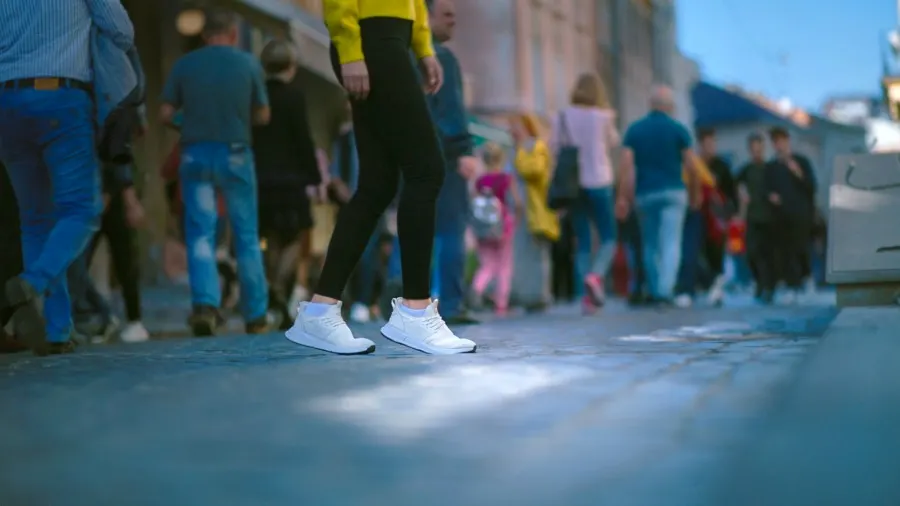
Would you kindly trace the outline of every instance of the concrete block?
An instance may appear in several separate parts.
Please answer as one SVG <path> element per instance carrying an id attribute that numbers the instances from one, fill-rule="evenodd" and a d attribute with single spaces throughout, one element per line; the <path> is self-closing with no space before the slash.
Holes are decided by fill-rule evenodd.
<path id="1" fill-rule="evenodd" d="M 827 280 L 834 284 L 900 282 L 900 229 L 896 227 L 897 217 L 900 213 L 900 153 L 882 153 L 878 154 L 843 155 L 836 158 L 830 190 L 830 207 L 827 270 Z"/>

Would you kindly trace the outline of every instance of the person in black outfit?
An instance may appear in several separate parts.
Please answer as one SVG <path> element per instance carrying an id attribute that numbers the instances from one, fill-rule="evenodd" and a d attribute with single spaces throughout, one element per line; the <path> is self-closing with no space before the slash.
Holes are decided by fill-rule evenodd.
<path id="1" fill-rule="evenodd" d="M 774 210 L 774 216 L 778 224 L 773 233 L 773 240 L 782 278 L 790 291 L 789 298 L 794 299 L 801 289 L 805 272 L 808 268 L 811 235 L 815 211 L 815 196 L 817 185 L 814 172 L 809 159 L 792 151 L 789 133 L 784 128 L 776 127 L 770 130 L 770 136 L 776 155 L 767 168 L 766 173 L 766 190 Z"/>
<path id="2" fill-rule="evenodd" d="M 22 273 L 23 265 L 19 216 L 17 201 L 5 167 L 0 162 L 0 285 L 10 279 Z M 14 336 L 6 334 L 4 330 L 14 311 L 4 300 L 4 291 L 0 289 L 0 353 L 18 352 L 27 350 L 27 346 L 15 340 Z"/>
<path id="3" fill-rule="evenodd" d="M 271 121 L 267 124 L 253 127 L 253 142 L 259 194 L 259 230 L 266 243 L 266 264 L 270 287 L 270 306 L 282 314 L 284 321 L 290 324 L 291 316 L 285 292 L 287 282 L 281 272 L 286 248 L 299 241 L 302 255 L 309 256 L 310 232 L 313 226 L 311 197 L 318 198 L 323 180 L 308 122 L 308 109 L 304 92 L 296 80 L 297 66 L 296 57 L 290 43 L 275 40 L 266 45 L 261 55 L 262 64 L 268 76 L 266 84 L 271 110 Z"/>
<path id="4" fill-rule="evenodd" d="M 747 227 L 747 256 L 750 268 L 756 282 L 756 299 L 769 305 L 773 300 L 778 278 L 776 257 L 774 253 L 776 246 L 773 240 L 775 230 L 774 213 L 765 184 L 767 171 L 769 167 L 765 159 L 765 145 L 763 136 L 755 132 L 748 139 L 748 145 L 750 160 L 740 168 L 736 181 L 740 190 L 742 204 L 745 208 Z"/>
<path id="5" fill-rule="evenodd" d="M 737 209 L 737 191 L 729 162 L 717 154 L 716 132 L 711 129 L 702 129 L 697 134 L 700 150 L 700 155 L 715 179 L 715 194 L 708 194 L 704 204 L 706 213 L 710 214 L 707 224 L 712 223 L 720 223 L 723 228 L 717 231 L 707 229 L 703 249 L 703 255 L 709 267 L 709 299 L 711 303 L 716 304 L 721 303 L 724 293 L 725 280 L 724 276 L 725 248 L 728 222 Z"/>

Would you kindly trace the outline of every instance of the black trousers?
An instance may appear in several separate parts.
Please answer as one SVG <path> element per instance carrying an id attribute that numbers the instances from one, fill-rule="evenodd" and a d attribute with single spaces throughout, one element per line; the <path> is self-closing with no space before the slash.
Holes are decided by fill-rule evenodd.
<path id="1" fill-rule="evenodd" d="M 2 287 L 7 280 L 20 274 L 24 270 L 21 242 L 21 233 L 17 201 L 12 186 L 5 168 L 0 163 L 0 327 L 4 326 L 12 315 L 12 309 L 7 307 L 4 299 Z"/>
<path id="2" fill-rule="evenodd" d="M 795 289 L 800 289 L 804 278 L 809 269 L 809 254 L 811 225 L 808 219 L 781 219 L 772 225 L 771 233 L 772 241 L 772 247 L 775 257 L 775 261 L 780 279 L 784 281 L 788 288 Z"/>
<path id="3" fill-rule="evenodd" d="M 101 228 L 83 254 L 83 261 L 73 263 L 69 271 L 70 292 L 76 316 L 87 317 L 90 313 L 99 314 L 103 317 L 108 317 L 111 312 L 107 303 L 97 291 L 87 272 L 101 235 L 105 236 L 109 245 L 113 271 L 120 285 L 125 305 L 127 321 L 132 322 L 141 321 L 140 279 L 139 262 L 136 243 L 137 234 L 127 221 L 123 196 L 119 193 L 110 200 L 109 206 L 102 218 Z"/>
<path id="4" fill-rule="evenodd" d="M 412 21 L 391 18 L 372 18 L 360 20 L 362 44 L 369 75 L 370 91 L 367 100 L 352 102 L 354 126 L 360 163 L 358 189 L 348 204 L 340 211 L 316 291 L 320 295 L 340 300 L 351 275 L 359 261 L 383 213 L 395 197 L 401 173 L 404 183 L 400 196 L 397 216 L 402 268 L 403 297 L 409 299 L 426 299 L 430 297 L 430 271 L 435 228 L 435 205 L 444 177 L 444 160 L 436 131 L 422 89 L 421 80 L 410 56 Z M 340 66 L 336 49 L 332 45 L 331 57 L 336 76 L 341 77 Z"/>
<path id="5" fill-rule="evenodd" d="M 773 293 L 779 280 L 779 254 L 776 242 L 776 232 L 777 228 L 772 222 L 749 222 L 747 232 L 747 251 L 748 261 L 756 282 L 758 294 Z"/>

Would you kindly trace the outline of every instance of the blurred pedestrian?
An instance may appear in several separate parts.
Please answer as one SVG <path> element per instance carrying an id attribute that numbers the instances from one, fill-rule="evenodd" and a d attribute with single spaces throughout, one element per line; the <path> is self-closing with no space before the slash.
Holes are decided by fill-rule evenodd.
<path id="1" fill-rule="evenodd" d="M 488 144 L 484 149 L 484 161 L 486 173 L 477 178 L 474 187 L 476 198 L 485 203 L 483 207 L 496 206 L 496 212 L 490 213 L 499 218 L 496 229 L 488 235 L 478 237 L 478 248 L 479 266 L 472 283 L 472 290 L 476 299 L 481 300 L 490 282 L 495 281 L 493 301 L 496 313 L 500 316 L 507 316 L 514 263 L 513 246 L 516 218 L 522 212 L 522 200 L 512 174 L 504 171 L 506 158 L 502 148 L 496 144 Z M 481 216 L 473 204 L 473 214 L 476 220 Z"/>
<path id="2" fill-rule="evenodd" d="M 551 150 L 556 153 L 561 145 L 575 147 L 578 151 L 578 181 L 580 189 L 577 200 L 570 210 L 576 241 L 576 270 L 577 282 L 584 285 L 583 309 L 586 314 L 592 313 L 604 305 L 606 297 L 605 278 L 615 254 L 617 241 L 616 220 L 614 213 L 614 172 L 610 156 L 611 150 L 618 147 L 621 139 L 616 126 L 616 113 L 610 106 L 605 88 L 599 76 L 591 73 L 580 76 L 571 95 L 571 105 L 560 111 L 552 126 Z M 593 254 L 593 231 L 599 238 L 599 249 Z"/>
<path id="3" fill-rule="evenodd" d="M 671 116 L 674 106 L 672 90 L 664 86 L 655 86 L 650 102 L 651 112 L 630 126 L 625 135 L 622 152 L 620 188 L 617 194 L 616 212 L 620 219 L 626 217 L 633 204 L 636 208 L 640 222 L 642 253 L 651 303 L 671 304 L 681 258 L 682 233 L 688 197 L 681 169 L 685 166 L 692 177 L 696 177 L 696 164 L 691 149 L 692 140 L 688 130 Z"/>
<path id="4" fill-rule="evenodd" d="M 299 244 L 301 258 L 308 262 L 310 247 L 310 232 L 313 226 L 311 199 L 320 199 L 324 182 L 308 121 L 308 108 L 304 91 L 296 80 L 297 64 L 295 53 L 289 42 L 277 40 L 267 43 L 261 54 L 262 65 L 267 75 L 266 88 L 271 110 L 271 122 L 253 127 L 253 148 L 257 178 L 259 209 L 259 231 L 266 244 L 265 254 L 270 292 L 270 306 L 287 321 L 291 320 L 301 300 L 305 298 L 308 279 L 293 283 L 290 302 L 285 291 L 287 281 L 284 277 L 287 250 L 293 244 Z M 299 295 L 296 301 L 293 294 Z"/>
<path id="5" fill-rule="evenodd" d="M 21 242 L 21 234 L 17 201 L 5 167 L 0 162 L 0 286 L 21 273 L 23 269 Z M 15 310 L 3 302 L 4 298 L 2 290 L 0 292 L 0 353 L 14 353 L 27 350 L 27 346 L 14 335 L 7 333 L 5 329 Z"/>
<path id="6" fill-rule="evenodd" d="M 768 305 L 773 301 L 778 278 L 776 251 L 778 247 L 774 242 L 777 233 L 774 211 L 766 188 L 767 172 L 770 168 L 765 159 L 765 140 L 761 134 L 755 133 L 750 135 L 747 142 L 750 160 L 738 170 L 737 182 L 742 204 L 745 210 L 747 226 L 746 238 L 747 244 L 747 257 L 756 286 L 755 298 Z"/>
<path id="7" fill-rule="evenodd" d="M 93 65 L 101 64 L 91 50 L 94 35 L 101 37 L 122 54 L 134 47 L 134 29 L 119 0 L 88 0 L 81 2 L 66 0 L 47 0 L 37 4 L 29 0 L 4 0 L 0 5 L 0 19 L 4 19 L 0 37 L 0 132 L 0 158 L 6 166 L 19 203 L 25 272 L 5 283 L 6 303 L 14 306 L 13 324 L 17 337 L 28 343 L 38 355 L 66 353 L 74 350 L 71 334 L 71 308 L 65 273 L 72 261 L 79 256 L 97 229 L 102 208 L 97 151 L 95 105 L 92 95 Z M 100 90 L 114 95 L 118 90 Z"/>
<path id="8" fill-rule="evenodd" d="M 716 132 L 711 129 L 701 129 L 698 133 L 699 155 L 713 177 L 713 185 L 705 187 L 703 210 L 705 220 L 704 254 L 709 270 L 708 276 L 710 280 L 707 293 L 708 302 L 712 305 L 722 304 L 724 297 L 724 289 L 728 281 L 725 275 L 726 247 L 728 224 L 737 211 L 737 192 L 730 163 L 718 155 Z"/>
<path id="9" fill-rule="evenodd" d="M 523 183 L 525 208 L 525 234 L 519 234 L 515 246 L 515 270 L 514 285 L 520 302 L 528 312 L 542 311 L 552 303 L 550 250 L 552 244 L 560 239 L 560 226 L 557 215 L 546 205 L 552 170 L 550 151 L 546 142 L 542 140 L 538 121 L 533 115 L 522 115 L 511 119 L 511 133 L 515 143 L 513 165 Z"/>
<path id="10" fill-rule="evenodd" d="M 223 195 L 232 229 L 240 283 L 242 312 L 248 333 L 264 333 L 271 329 L 274 323 L 268 312 L 268 290 L 259 242 L 256 176 L 251 141 L 251 125 L 268 123 L 271 115 L 261 66 L 252 56 L 235 48 L 238 38 L 238 17 L 227 11 L 212 10 L 207 14 L 203 34 L 206 46 L 182 57 L 175 64 L 164 87 L 161 120 L 168 124 L 172 124 L 177 110 L 182 109 L 180 181 L 185 214 L 184 232 L 187 249 L 193 308 L 189 324 L 196 336 L 214 335 L 222 320 L 219 310 L 222 297 L 216 258 L 217 190 Z"/>
<path id="11" fill-rule="evenodd" d="M 398 225 L 403 267 L 403 297 L 393 300 L 393 313 L 381 332 L 389 339 L 426 353 L 449 354 L 474 352 L 475 342 L 458 338 L 448 327 L 438 312 L 437 302 L 430 299 L 430 275 L 435 229 L 435 205 L 445 174 L 445 161 L 423 91 L 433 95 L 442 87 L 442 68 L 435 55 L 424 0 L 384 0 L 377 3 L 363 3 L 349 10 L 342 1 L 330 0 L 324 3 L 325 20 L 332 39 L 332 61 L 336 74 L 353 99 L 354 128 L 360 159 L 359 187 L 351 200 L 341 211 L 330 243 L 317 290 L 310 303 L 304 303 L 287 337 L 299 344 L 339 354 L 371 353 L 376 346 L 369 339 L 355 338 L 341 316 L 341 298 L 348 281 L 382 215 L 395 196 L 401 172 L 404 182 L 398 210 Z M 424 82 L 417 73 L 410 56 L 411 51 L 419 62 Z"/>
<path id="12" fill-rule="evenodd" d="M 766 190 L 774 210 L 774 215 L 778 223 L 773 240 L 776 250 L 781 276 L 788 289 L 785 302 L 790 303 L 795 301 L 803 287 L 803 280 L 811 273 L 810 260 L 811 238 L 815 215 L 815 196 L 817 185 L 811 162 L 804 156 L 794 152 L 791 145 L 789 132 L 781 127 L 775 127 L 770 130 L 770 137 L 776 156 L 770 161 L 766 173 Z"/>
<path id="13" fill-rule="evenodd" d="M 429 104 L 435 120 L 445 159 L 446 173 L 437 203 L 436 248 L 436 261 L 441 314 L 449 324 L 472 324 L 478 322 L 465 312 L 464 304 L 466 291 L 464 281 L 466 257 L 465 234 L 469 218 L 469 183 L 479 170 L 479 163 L 474 154 L 474 142 L 468 130 L 468 117 L 464 104 L 462 71 L 456 56 L 445 44 L 452 39 L 456 23 L 454 0 L 433 0 L 429 20 L 435 43 L 435 52 L 444 74 L 444 83 L 440 90 L 429 98 Z"/>
<path id="14" fill-rule="evenodd" d="M 709 227 L 707 221 L 707 201 L 715 187 L 715 179 L 703 159 L 694 155 L 695 172 L 691 172 L 684 168 L 683 173 L 683 179 L 687 188 L 688 202 L 682 234 L 681 260 L 677 278 L 674 305 L 681 308 L 686 308 L 693 305 L 695 295 L 700 283 L 702 267 L 706 267 L 704 255 L 704 248 L 707 242 L 706 234 Z"/>

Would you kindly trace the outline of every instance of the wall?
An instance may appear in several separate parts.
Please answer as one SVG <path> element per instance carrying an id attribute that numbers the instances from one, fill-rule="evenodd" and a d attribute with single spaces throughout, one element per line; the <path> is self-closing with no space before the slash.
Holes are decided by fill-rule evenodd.
<path id="1" fill-rule="evenodd" d="M 596 69 L 596 48 L 594 30 L 594 1 L 587 0 L 455 0 L 458 22 L 454 39 L 448 46 L 456 52 L 462 66 L 471 95 L 469 99 L 474 112 L 485 114 L 518 111 L 538 112 L 546 118 L 568 102 L 569 91 L 578 73 Z"/>

